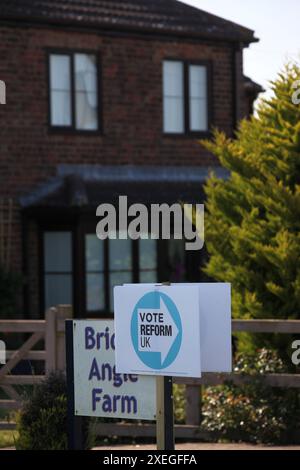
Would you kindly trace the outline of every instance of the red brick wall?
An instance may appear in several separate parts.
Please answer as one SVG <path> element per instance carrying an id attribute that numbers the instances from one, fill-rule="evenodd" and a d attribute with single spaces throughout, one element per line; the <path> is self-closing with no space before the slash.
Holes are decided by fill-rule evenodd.
<path id="1" fill-rule="evenodd" d="M 0 198 L 17 198 L 55 174 L 57 165 L 62 163 L 154 165 L 213 165 L 217 163 L 214 157 L 210 155 L 192 138 L 164 137 L 162 131 L 162 60 L 170 57 L 194 60 L 211 60 L 213 65 L 213 107 L 214 125 L 231 135 L 232 129 L 232 49 L 225 44 L 211 45 L 188 42 L 164 41 L 105 36 L 38 28 L 17 28 L 0 26 L 0 79 L 5 81 L 7 86 L 7 104 L 0 107 Z M 99 52 L 102 65 L 102 93 L 101 100 L 103 123 L 103 134 L 95 136 L 87 135 L 56 135 L 48 130 L 47 48 L 91 49 Z M 13 249 L 12 268 L 21 271 L 21 244 L 20 213 L 15 211 L 15 223 L 12 238 Z M 237 70 L 238 82 L 242 83 L 241 66 L 240 62 Z"/>
<path id="2" fill-rule="evenodd" d="M 13 194 L 26 192 L 31 186 L 55 173 L 55 166 L 60 163 L 135 164 L 170 165 L 208 165 L 214 161 L 192 138 L 165 138 L 162 133 L 162 60 L 167 57 L 176 57 L 186 59 L 208 59 L 213 62 L 214 72 L 214 124 L 230 133 L 232 122 L 232 93 L 231 50 L 225 46 L 212 46 L 173 42 L 156 42 L 145 40 L 104 37 L 93 35 L 37 29 L 21 29 L 0 27 L 0 77 L 7 83 L 7 105 L 0 108 L 1 135 L 1 189 Z M 47 47 L 69 48 L 73 49 L 88 48 L 99 52 L 102 63 L 102 94 L 103 136 L 55 135 L 49 133 L 47 125 L 48 108 L 47 85 Z"/>
<path id="3" fill-rule="evenodd" d="M 238 122 L 243 119 L 249 117 L 249 106 L 246 99 L 245 94 L 245 86 L 244 81 L 239 78 L 244 76 L 243 69 L 243 50 L 238 48 L 239 49 L 235 52 L 236 70 L 236 88 L 237 98 L 236 96 L 237 104 L 237 111 L 236 118 Z"/>

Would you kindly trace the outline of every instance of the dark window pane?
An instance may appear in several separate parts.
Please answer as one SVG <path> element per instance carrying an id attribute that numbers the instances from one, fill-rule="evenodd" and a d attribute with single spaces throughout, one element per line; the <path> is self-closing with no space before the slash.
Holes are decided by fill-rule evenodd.
<path id="1" fill-rule="evenodd" d="M 110 273 L 110 310 L 113 311 L 113 290 L 114 286 L 121 285 L 125 283 L 132 283 L 133 279 L 132 278 L 132 272 L 117 272 L 113 273 Z"/>
<path id="2" fill-rule="evenodd" d="M 155 270 L 157 267 L 157 242 L 156 240 L 148 239 L 144 239 L 139 241 L 139 264 L 140 270 L 146 269 L 150 269 Z"/>
<path id="3" fill-rule="evenodd" d="M 44 232 L 44 260 L 45 272 L 60 272 L 64 273 L 72 271 L 72 236 L 70 232 Z"/>
<path id="4" fill-rule="evenodd" d="M 132 270 L 132 242 L 130 239 L 122 240 L 116 239 L 118 240 L 109 240 L 109 270 L 111 271 Z"/>
<path id="5" fill-rule="evenodd" d="M 105 302 L 104 279 L 104 274 L 87 274 L 86 279 L 86 284 L 87 288 L 86 295 L 86 303 L 87 303 L 86 307 L 88 312 L 93 312 L 97 311 L 104 310 L 105 306 Z"/>
<path id="6" fill-rule="evenodd" d="M 140 274 L 140 283 L 155 283 L 158 281 L 157 276 L 157 271 L 155 270 L 151 271 L 141 271 Z"/>
<path id="7" fill-rule="evenodd" d="M 85 236 L 85 248 L 86 270 L 89 272 L 98 272 L 104 270 L 104 242 L 98 239 L 96 235 L 90 234 Z"/>
<path id="8" fill-rule="evenodd" d="M 178 240 L 172 239 L 168 241 L 168 255 L 169 277 L 170 282 L 183 282 L 185 279 L 186 270 L 185 249 L 185 240 Z"/>
<path id="9" fill-rule="evenodd" d="M 72 304 L 72 274 L 57 274 L 59 275 L 51 274 L 47 274 L 45 277 L 45 308 L 47 309 L 61 304 L 68 305 Z"/>

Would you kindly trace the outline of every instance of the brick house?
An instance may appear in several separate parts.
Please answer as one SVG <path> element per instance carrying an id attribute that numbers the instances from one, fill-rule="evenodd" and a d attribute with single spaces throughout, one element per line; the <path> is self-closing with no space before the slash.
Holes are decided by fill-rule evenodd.
<path id="1" fill-rule="evenodd" d="M 181 241 L 128 240 L 102 241 L 96 239 L 96 207 L 103 202 L 116 203 L 119 195 L 127 195 L 129 203 L 175 202 L 179 200 L 202 203 L 201 187 L 211 168 L 222 177 L 224 172 L 214 157 L 206 152 L 198 143 L 199 138 L 209 137 L 213 125 L 232 135 L 239 119 L 248 116 L 260 88 L 243 75 L 243 49 L 256 41 L 253 31 L 173 0 L 62 0 L 58 2 L 47 0 L 7 0 L 0 3 L 0 77 L 7 85 L 7 104 L 0 107 L 0 191 L 1 209 L 0 235 L 2 259 L 12 271 L 22 273 L 25 282 L 21 310 L 25 317 L 42 317 L 47 307 L 60 303 L 73 303 L 75 316 L 97 316 L 112 313 L 112 286 L 119 283 L 171 280 L 199 280 L 202 253 L 185 252 Z"/>

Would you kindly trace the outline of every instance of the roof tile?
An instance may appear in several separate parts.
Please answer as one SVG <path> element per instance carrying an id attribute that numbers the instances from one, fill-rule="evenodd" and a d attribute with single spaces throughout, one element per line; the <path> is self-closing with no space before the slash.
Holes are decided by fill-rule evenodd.
<path id="1" fill-rule="evenodd" d="M 0 0 L 0 18 L 29 22 L 52 23 L 65 23 L 87 27 L 101 29 L 140 31 L 178 35 L 240 41 L 248 43 L 256 40 L 253 31 L 204 11 L 175 0 Z"/>

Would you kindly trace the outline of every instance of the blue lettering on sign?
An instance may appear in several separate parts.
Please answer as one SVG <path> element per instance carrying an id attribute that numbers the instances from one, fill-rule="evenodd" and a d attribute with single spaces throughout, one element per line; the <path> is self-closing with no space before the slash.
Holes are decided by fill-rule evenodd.
<path id="1" fill-rule="evenodd" d="M 150 368 L 154 370 L 161 370 L 170 366 L 175 360 L 180 350 L 182 339 L 182 326 L 180 314 L 173 300 L 167 294 L 157 291 L 146 293 L 138 302 L 133 311 L 131 322 L 131 339 L 136 353 L 143 363 Z"/>
<path id="2" fill-rule="evenodd" d="M 92 349 L 101 350 L 103 347 L 106 351 L 110 349 L 115 350 L 115 334 L 111 335 L 109 327 L 106 328 L 104 332 L 95 332 L 94 328 L 90 327 L 85 327 L 85 349 L 88 350 L 94 350 Z"/>
<path id="3" fill-rule="evenodd" d="M 105 413 L 115 413 L 119 411 L 122 413 L 132 414 L 136 414 L 138 409 L 136 397 L 132 396 L 124 395 L 115 395 L 103 394 L 103 389 L 99 388 L 94 388 L 92 391 L 92 410 L 95 412 L 97 408 L 97 403 Z"/>
<path id="4" fill-rule="evenodd" d="M 117 373 L 115 365 L 108 363 L 98 363 L 95 357 L 92 362 L 88 378 L 89 382 L 94 379 L 98 381 L 104 381 L 113 382 L 113 387 L 121 387 L 124 383 L 129 382 L 134 383 L 138 382 L 138 376 L 131 374 L 123 374 Z"/>
<path id="5" fill-rule="evenodd" d="M 115 413 L 133 415 L 138 414 L 138 399 L 133 395 L 121 394 L 123 386 L 130 383 L 134 384 L 139 381 L 139 376 L 132 374 L 121 374 L 116 372 L 116 368 L 114 363 L 106 362 L 102 362 L 99 358 L 93 357 L 90 368 L 87 372 L 87 377 L 90 382 L 101 382 L 102 388 L 96 387 L 92 389 L 92 394 L 91 399 L 93 412 L 97 411 L 97 409 L 101 409 L 103 413 Z M 104 331 L 96 331 L 91 325 L 84 328 L 84 342 L 85 350 L 106 351 L 115 350 L 115 334 L 111 332 L 110 328 L 106 327 Z M 104 390 L 107 383 L 109 383 L 118 390 L 119 394 L 108 393 Z"/>

